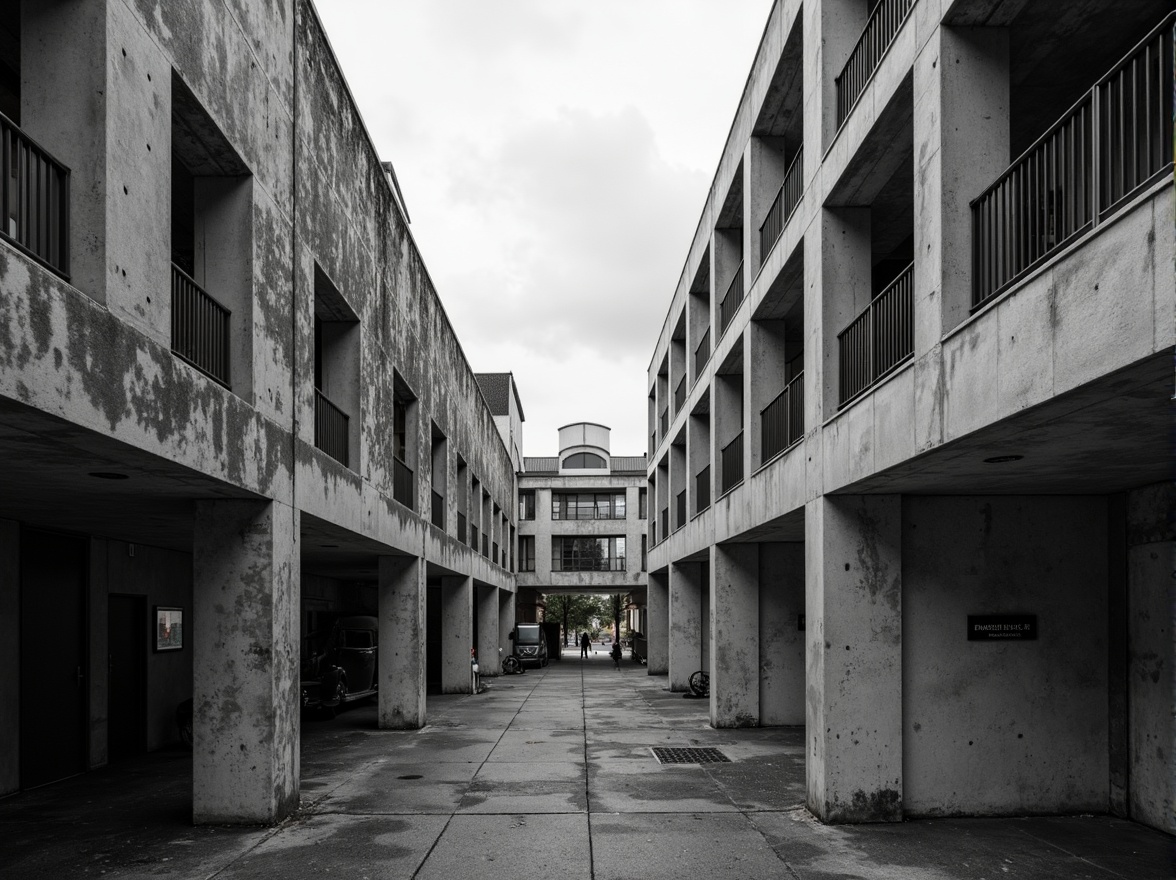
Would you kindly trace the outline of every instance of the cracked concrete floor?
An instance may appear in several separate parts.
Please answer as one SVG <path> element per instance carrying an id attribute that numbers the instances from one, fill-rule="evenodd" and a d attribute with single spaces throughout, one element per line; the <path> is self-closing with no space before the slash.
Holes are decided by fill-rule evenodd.
<path id="1" fill-rule="evenodd" d="M 429 696 L 429 727 L 417 732 L 378 731 L 372 704 L 354 707 L 332 721 L 304 721 L 301 808 L 276 829 L 190 826 L 190 756 L 180 752 L 159 753 L 0 801 L 0 873 L 6 878 L 116 877 L 235 878 L 504 878 L 553 876 L 602 880 L 678 878 L 878 878 L 882 880 L 1152 878 L 1174 877 L 1172 837 L 1107 816 L 915 821 L 883 826 L 823 827 L 804 810 L 803 729 L 712 730 L 706 722 L 706 704 L 664 691 L 665 681 L 628 662 L 617 672 L 605 654 L 491 681 L 488 692 L 474 696 Z M 732 763 L 662 767 L 653 757 L 651 746 L 718 746 Z"/>

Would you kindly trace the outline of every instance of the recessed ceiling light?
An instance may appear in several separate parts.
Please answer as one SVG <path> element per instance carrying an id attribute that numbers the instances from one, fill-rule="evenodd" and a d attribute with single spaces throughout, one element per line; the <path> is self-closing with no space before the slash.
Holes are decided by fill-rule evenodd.
<path id="1" fill-rule="evenodd" d="M 1004 463 L 1021 460 L 1023 455 L 1008 455 L 996 456 L 984 459 L 984 463 Z"/>
<path id="2" fill-rule="evenodd" d="M 90 472 L 88 475 L 95 478 L 110 480 L 124 480 L 130 478 L 126 474 L 114 472 Z"/>

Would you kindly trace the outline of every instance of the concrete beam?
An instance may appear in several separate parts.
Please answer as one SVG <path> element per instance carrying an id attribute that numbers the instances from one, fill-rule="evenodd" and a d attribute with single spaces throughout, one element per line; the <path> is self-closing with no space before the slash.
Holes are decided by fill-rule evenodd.
<path id="1" fill-rule="evenodd" d="M 383 556 L 379 558 L 378 575 L 379 656 L 378 723 L 379 729 L 418 729 L 425 725 L 426 697 L 425 639 L 426 635 L 426 567 L 422 559 L 410 556 Z"/>

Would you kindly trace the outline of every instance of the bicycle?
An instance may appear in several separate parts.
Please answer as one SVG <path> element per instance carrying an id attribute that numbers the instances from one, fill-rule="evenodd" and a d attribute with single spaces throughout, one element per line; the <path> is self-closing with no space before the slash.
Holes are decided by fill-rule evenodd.
<path id="1" fill-rule="evenodd" d="M 688 681 L 690 693 L 683 696 L 692 696 L 696 698 L 702 698 L 709 697 L 709 673 L 703 670 L 693 672 Z"/>
<path id="2" fill-rule="evenodd" d="M 503 658 L 502 663 L 502 672 L 507 675 L 520 674 L 525 672 L 525 666 L 524 668 L 516 654 L 512 653 Z"/>

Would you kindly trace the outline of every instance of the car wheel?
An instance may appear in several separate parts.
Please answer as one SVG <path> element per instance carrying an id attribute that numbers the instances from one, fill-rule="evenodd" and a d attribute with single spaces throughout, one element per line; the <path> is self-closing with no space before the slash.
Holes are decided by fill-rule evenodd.
<path id="1" fill-rule="evenodd" d="M 504 674 L 515 674 L 522 671 L 518 660 L 515 656 L 511 655 L 504 658 L 502 662 L 502 669 Z"/>
<path id="2" fill-rule="evenodd" d="M 540 664 L 540 668 L 547 668 L 549 660 L 546 656 L 541 659 Z"/>
<path id="3" fill-rule="evenodd" d="M 323 711 L 324 715 L 329 718 L 334 718 L 343 707 L 347 697 L 348 691 L 345 680 L 340 679 L 336 684 L 335 688 L 330 701 L 332 705 L 323 705 Z"/>

